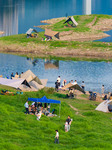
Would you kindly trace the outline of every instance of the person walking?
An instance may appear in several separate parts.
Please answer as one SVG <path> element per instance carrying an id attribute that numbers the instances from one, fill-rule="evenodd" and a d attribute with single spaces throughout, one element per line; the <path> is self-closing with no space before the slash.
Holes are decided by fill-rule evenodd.
<path id="1" fill-rule="evenodd" d="M 82 85 L 81 86 L 84 91 L 85 91 L 85 86 L 84 81 L 82 81 Z"/>
<path id="2" fill-rule="evenodd" d="M 60 144 L 59 143 L 59 134 L 58 130 L 54 130 L 56 131 L 55 142 L 56 143 Z"/>
<path id="3" fill-rule="evenodd" d="M 68 126 L 66 127 L 68 127 L 67 131 L 71 130 L 70 129 L 70 126 L 72 121 L 69 115 L 68 118 L 67 117 L 66 121 L 68 124 Z"/>
<path id="4" fill-rule="evenodd" d="M 28 100 L 24 105 L 26 109 L 26 114 L 29 114 L 29 109 Z"/>
<path id="5" fill-rule="evenodd" d="M 68 122 L 66 120 L 65 125 L 65 132 L 68 132 Z"/>

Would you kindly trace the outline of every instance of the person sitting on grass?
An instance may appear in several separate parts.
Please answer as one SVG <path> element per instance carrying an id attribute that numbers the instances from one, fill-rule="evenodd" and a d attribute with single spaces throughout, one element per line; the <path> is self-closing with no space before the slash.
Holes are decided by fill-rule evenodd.
<path id="1" fill-rule="evenodd" d="M 70 89 L 69 94 L 69 98 L 73 98 L 74 97 L 74 93 L 73 89 Z"/>
<path id="2" fill-rule="evenodd" d="M 37 114 L 37 120 L 39 121 L 41 117 L 42 113 L 42 111 L 38 111 L 40 112 Z"/>

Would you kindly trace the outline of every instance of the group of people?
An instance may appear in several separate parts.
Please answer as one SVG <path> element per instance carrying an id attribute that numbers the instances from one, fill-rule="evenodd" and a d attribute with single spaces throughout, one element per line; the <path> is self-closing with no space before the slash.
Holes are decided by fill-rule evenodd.
<path id="1" fill-rule="evenodd" d="M 18 74 L 18 72 L 16 72 L 15 76 L 12 71 L 10 79 L 11 77 L 11 79 L 16 78 L 21 78 L 21 75 Z M 23 72 L 20 73 L 23 74 Z"/>
<path id="2" fill-rule="evenodd" d="M 55 83 L 55 89 L 58 90 L 58 89 L 61 85 L 61 78 L 62 77 L 58 76 L 57 81 Z M 85 89 L 85 84 L 83 80 L 82 82 L 81 87 L 84 91 Z M 65 78 L 62 83 L 62 87 L 64 87 L 65 86 L 67 82 Z M 74 84 L 72 85 L 76 85 L 77 84 L 77 80 L 74 81 L 74 83 L 72 79 L 69 83 Z"/>
<path id="3" fill-rule="evenodd" d="M 61 84 L 61 80 L 60 76 L 58 76 L 57 81 L 55 83 L 55 89 L 58 93 L 59 88 Z M 74 89 L 73 88 L 69 88 L 69 94 L 68 92 L 67 97 L 72 98 L 74 98 Z M 84 81 L 82 81 L 81 87 L 85 92 L 85 85 Z M 78 84 L 77 83 L 77 80 L 74 81 L 74 83 L 72 79 L 69 83 L 70 83 L 74 85 Z M 64 79 L 62 83 L 62 87 L 64 87 L 67 81 Z"/>
<path id="4" fill-rule="evenodd" d="M 39 120 L 40 119 L 42 114 L 45 114 L 47 116 L 50 112 L 50 103 L 46 104 L 48 103 L 44 103 L 44 107 L 41 102 L 36 103 L 38 102 L 34 102 L 30 105 L 29 106 L 28 101 L 24 104 L 26 111 L 25 113 L 28 114 L 30 113 L 36 115 L 37 116 L 37 120 Z"/>
<path id="5" fill-rule="evenodd" d="M 73 121 L 70 117 L 69 115 L 67 119 L 66 118 L 65 127 L 65 132 L 68 132 L 70 129 L 71 122 Z M 55 143 L 58 143 L 59 145 L 59 134 L 58 130 L 56 130 Z"/>

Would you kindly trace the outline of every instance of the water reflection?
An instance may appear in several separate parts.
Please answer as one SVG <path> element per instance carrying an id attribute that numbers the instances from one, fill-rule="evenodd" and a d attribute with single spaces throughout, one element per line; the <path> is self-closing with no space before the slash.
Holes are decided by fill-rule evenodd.
<path id="1" fill-rule="evenodd" d="M 20 6 L 23 5 L 24 0 L 21 1 L 21 2 L 18 0 L 10 0 L 12 1 L 7 0 L 3 1 L 5 0 L 1 0 L 0 3 L 0 30 L 6 32 L 1 36 L 7 36 L 11 35 L 18 34 L 18 25 L 19 21 L 18 19 L 19 15 L 19 11 L 21 11 Z M 24 12 L 24 11 L 22 8 L 22 12 Z M 23 8 L 25 7 L 21 7 Z"/>
<path id="2" fill-rule="evenodd" d="M 31 58 L 27 57 L 26 59 L 34 66 L 36 66 L 37 62 L 38 64 L 38 59 L 34 58 Z"/>
<path id="3" fill-rule="evenodd" d="M 90 15 L 92 12 L 92 5 L 91 0 L 83 0 L 84 6 L 84 15 Z"/>
<path id="4" fill-rule="evenodd" d="M 44 65 L 45 69 L 59 69 L 59 60 L 51 60 L 45 59 Z"/>

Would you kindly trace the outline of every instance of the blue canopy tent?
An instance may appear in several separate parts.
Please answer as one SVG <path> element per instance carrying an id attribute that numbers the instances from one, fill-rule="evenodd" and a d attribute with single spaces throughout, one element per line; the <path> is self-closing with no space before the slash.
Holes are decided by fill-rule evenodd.
<path id="1" fill-rule="evenodd" d="M 46 96 L 41 97 L 43 98 L 28 98 L 28 101 L 38 102 L 45 103 L 51 103 L 60 104 L 59 113 L 59 118 L 60 116 L 61 102 L 60 101 L 51 99 L 47 99 Z"/>

